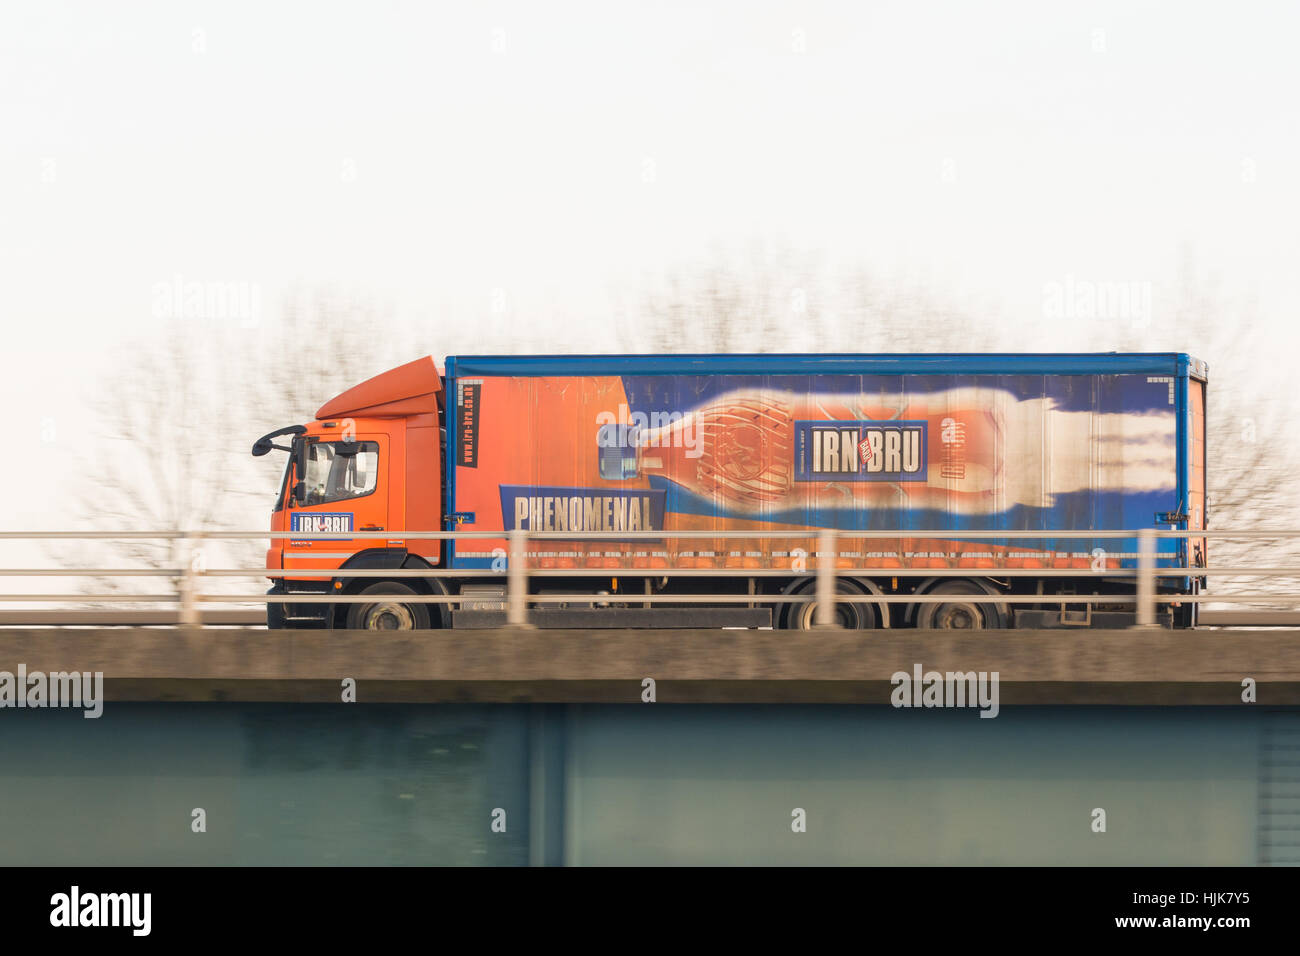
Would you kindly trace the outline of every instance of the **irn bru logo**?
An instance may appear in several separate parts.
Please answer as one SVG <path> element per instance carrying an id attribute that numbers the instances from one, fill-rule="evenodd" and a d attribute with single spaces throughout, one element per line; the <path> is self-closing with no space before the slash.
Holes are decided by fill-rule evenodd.
<path id="1" fill-rule="evenodd" d="M 893 421 L 795 421 L 795 479 L 801 481 L 927 481 L 927 423 L 923 421 L 897 420 Z"/>
<path id="2" fill-rule="evenodd" d="M 353 531 L 353 513 L 296 512 L 291 515 L 291 531 L 313 533 L 337 533 Z M 291 540 L 290 544 L 295 546 L 312 544 L 312 539 Z M 336 541 L 345 541 L 351 539 L 314 539 L 329 543 Z"/>
<path id="3" fill-rule="evenodd" d="M 351 532 L 353 528 L 353 513 L 296 512 L 291 515 L 291 532 L 330 533 Z"/>

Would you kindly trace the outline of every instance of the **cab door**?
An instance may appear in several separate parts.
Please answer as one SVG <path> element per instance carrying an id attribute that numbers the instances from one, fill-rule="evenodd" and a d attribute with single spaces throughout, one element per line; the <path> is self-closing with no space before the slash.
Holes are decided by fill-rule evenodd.
<path id="1" fill-rule="evenodd" d="M 331 569 L 339 567 L 355 554 L 366 549 L 387 547 L 386 533 L 389 521 L 389 479 L 391 442 L 387 433 L 358 434 L 352 443 L 315 436 L 307 439 L 302 458 L 302 476 L 295 474 L 290 488 L 302 483 L 303 497 L 291 503 L 289 531 L 346 533 L 348 537 L 327 539 L 289 538 L 284 549 L 285 569 Z"/>

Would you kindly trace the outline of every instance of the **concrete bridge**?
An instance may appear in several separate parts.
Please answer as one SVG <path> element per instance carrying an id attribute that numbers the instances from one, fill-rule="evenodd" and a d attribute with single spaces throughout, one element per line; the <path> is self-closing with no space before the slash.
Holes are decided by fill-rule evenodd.
<path id="1" fill-rule="evenodd" d="M 585 863 L 1283 865 L 1300 862 L 1300 640 L 1296 631 L 617 631 L 501 630 L 401 633 L 226 628 L 59 628 L 0 629 L 0 671 L 103 671 L 107 701 L 98 720 L 71 709 L 0 709 L 0 763 L 7 771 L 0 803 L 0 864 Z M 908 709 L 890 707 L 892 674 L 923 672 L 999 672 L 1000 711 L 994 720 L 960 708 Z M 342 703 L 341 684 L 354 678 L 358 703 Z M 192 814 L 202 808 L 208 830 L 192 832 Z M 1246 678 L 1256 681 L 1254 703 L 1241 699 Z M 644 703 L 647 677 L 655 682 L 655 704 Z"/>
<path id="2" fill-rule="evenodd" d="M 998 672 L 1001 705 L 1243 705 L 1243 681 L 1254 680 L 1256 702 L 1272 706 L 1300 704 L 1300 630 L 951 631 L 597 630 L 592 631 L 508 629 L 407 632 L 154 628 L 41 628 L 0 630 L 0 671 L 24 663 L 28 671 L 103 671 L 107 699 L 122 701 L 338 701 L 343 678 L 356 680 L 360 700 L 371 702 L 534 702 L 613 703 L 642 701 L 645 679 L 652 679 L 660 703 L 779 702 L 889 704 L 894 673 Z"/>

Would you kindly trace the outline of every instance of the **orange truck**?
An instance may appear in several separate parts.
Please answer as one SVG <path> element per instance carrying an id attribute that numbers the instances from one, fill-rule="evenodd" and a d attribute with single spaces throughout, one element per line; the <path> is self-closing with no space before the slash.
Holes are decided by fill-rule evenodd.
<path id="1" fill-rule="evenodd" d="M 418 359 L 351 388 L 320 407 L 314 422 L 278 429 L 255 442 L 252 453 L 289 452 L 273 519 L 267 567 L 281 573 L 269 592 L 296 600 L 268 603 L 268 626 L 403 629 L 494 626 L 504 619 L 508 531 L 524 530 L 533 601 L 528 614 L 541 627 L 812 627 L 816 560 L 834 560 L 839 590 L 859 600 L 837 604 L 838 623 L 850 628 L 948 628 L 1120 626 L 1132 621 L 1138 529 L 1206 529 L 1206 364 L 1179 352 L 1098 354 L 463 356 Z M 1160 589 L 1190 595 L 1204 586 L 1205 538 L 1157 539 L 1157 566 L 1188 568 L 1188 576 L 1161 576 Z M 1195 602 L 1161 604 L 1165 624 L 1193 625 Z M 675 595 L 744 595 L 746 601 L 673 603 Z M 444 530 L 480 532 L 453 541 L 408 536 Z M 837 530 L 834 557 L 818 554 L 819 533 Z M 947 595 L 951 600 L 877 600 L 894 595 Z M 1042 598 L 1012 605 L 986 599 L 1007 594 Z M 310 600 L 327 594 L 370 598 L 349 603 Z M 421 594 L 456 598 L 443 604 L 411 600 Z M 1134 532 L 1131 537 L 1087 536 L 1102 531 Z"/>

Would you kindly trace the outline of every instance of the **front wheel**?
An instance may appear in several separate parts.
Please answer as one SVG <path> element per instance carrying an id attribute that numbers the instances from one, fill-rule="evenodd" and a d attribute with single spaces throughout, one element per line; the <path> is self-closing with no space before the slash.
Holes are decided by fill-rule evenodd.
<path id="1" fill-rule="evenodd" d="M 350 605 L 346 618 L 346 628 L 351 629 L 376 630 L 405 630 L 430 628 L 429 605 L 403 602 L 402 597 L 416 596 L 417 592 L 406 585 L 396 582 L 379 582 L 360 590 L 359 595 L 375 595 L 375 603 L 356 603 Z"/>

